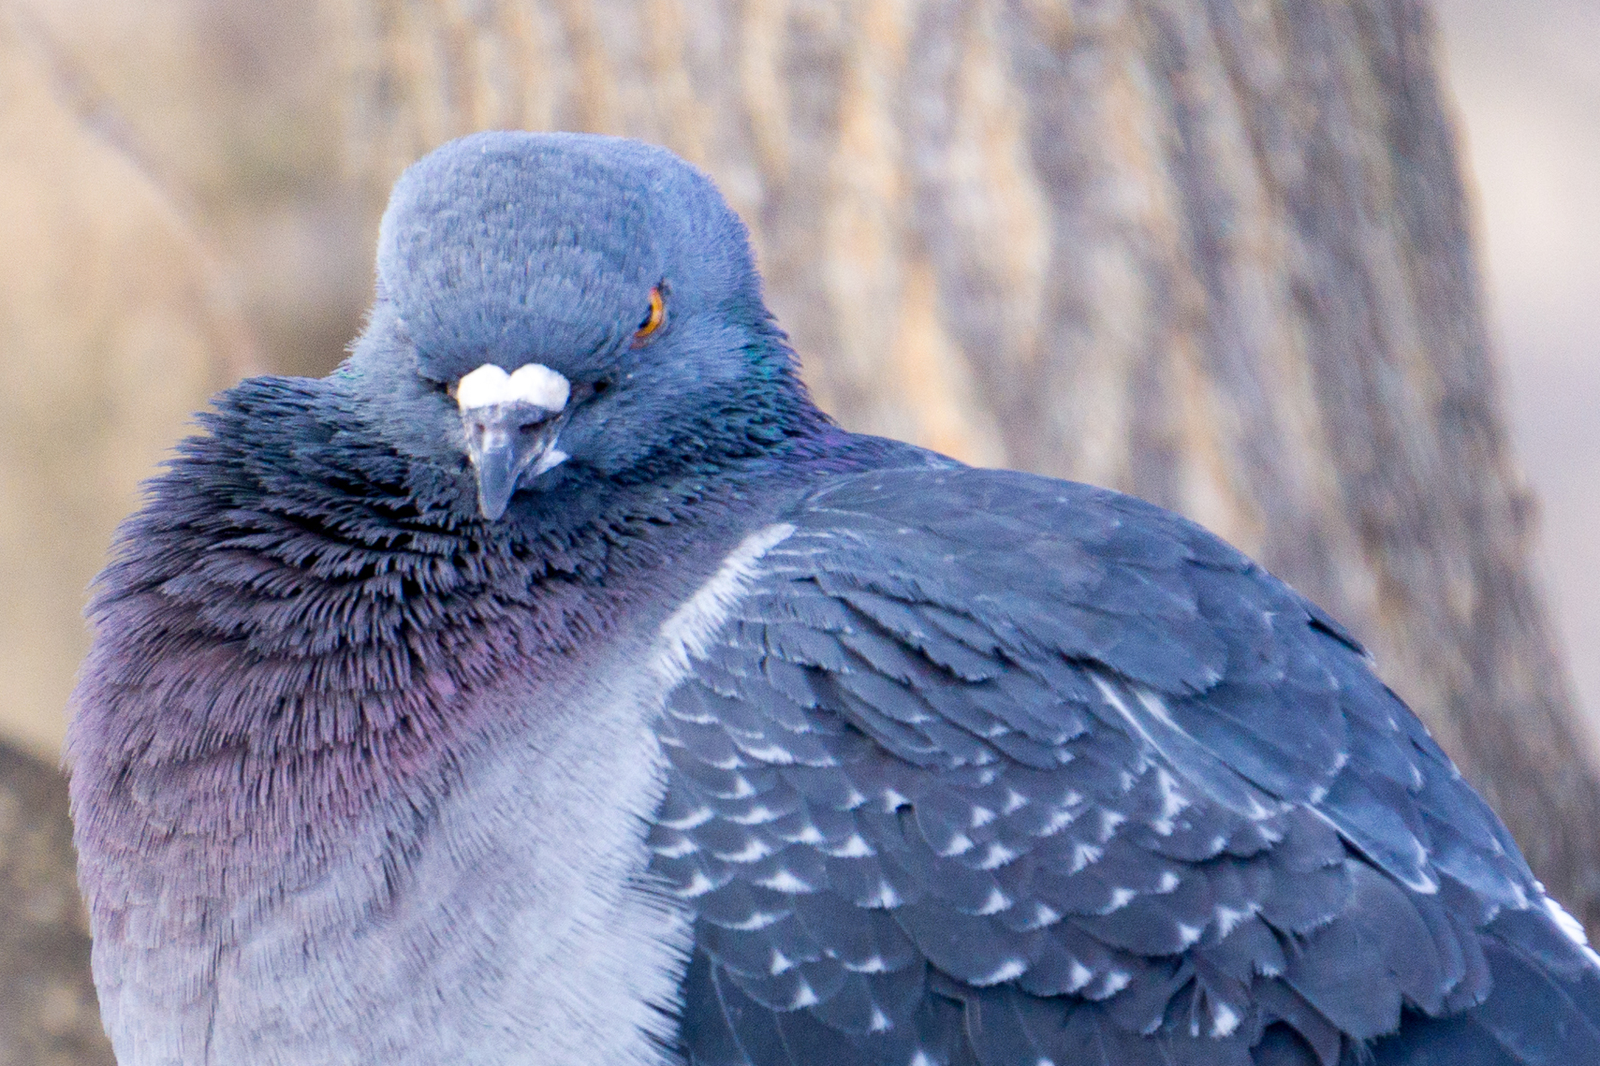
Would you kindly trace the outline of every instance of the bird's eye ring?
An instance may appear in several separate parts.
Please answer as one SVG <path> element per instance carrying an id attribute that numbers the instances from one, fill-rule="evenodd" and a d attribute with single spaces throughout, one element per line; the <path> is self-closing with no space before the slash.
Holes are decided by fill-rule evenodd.
<path id="1" fill-rule="evenodd" d="M 650 290 L 648 312 L 633 336 L 633 343 L 637 345 L 644 342 L 661 327 L 665 318 L 665 304 L 661 286 L 657 285 Z"/>

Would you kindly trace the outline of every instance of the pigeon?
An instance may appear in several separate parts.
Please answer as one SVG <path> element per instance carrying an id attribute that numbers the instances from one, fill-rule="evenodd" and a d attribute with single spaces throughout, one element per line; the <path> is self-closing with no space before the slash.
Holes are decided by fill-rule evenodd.
<path id="1" fill-rule="evenodd" d="M 649 1066 L 1561 1066 L 1600 1061 L 1600 963 L 1574 920 L 1547 896 L 1505 829 L 1339 623 L 1217 537 L 1159 507 L 1106 489 L 960 463 L 905 443 L 845 432 L 811 403 L 787 339 L 766 307 L 745 228 L 705 175 L 661 148 L 594 135 L 488 132 L 453 141 L 414 164 L 397 182 L 379 233 L 375 304 L 346 361 L 326 378 L 255 377 L 221 394 L 120 531 L 90 608 L 95 637 L 79 678 L 68 749 L 75 830 L 103 1020 L 123 1066 L 419 1066 L 440 1063 Z"/>

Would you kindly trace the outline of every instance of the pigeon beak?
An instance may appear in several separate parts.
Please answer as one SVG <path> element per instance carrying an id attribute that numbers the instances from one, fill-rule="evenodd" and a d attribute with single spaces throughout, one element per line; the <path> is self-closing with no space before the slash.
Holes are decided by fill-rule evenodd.
<path id="1" fill-rule="evenodd" d="M 479 510 L 485 519 L 496 521 L 503 515 L 523 476 L 529 474 L 536 476 L 558 465 L 568 456 L 554 447 L 561 425 L 560 413 L 526 401 L 514 401 L 462 409 L 461 415 L 468 446 L 468 454 L 477 474 Z"/>

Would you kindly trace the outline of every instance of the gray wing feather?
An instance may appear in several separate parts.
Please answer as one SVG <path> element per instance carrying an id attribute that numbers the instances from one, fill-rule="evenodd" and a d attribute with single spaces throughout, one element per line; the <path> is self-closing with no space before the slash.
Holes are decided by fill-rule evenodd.
<path id="1" fill-rule="evenodd" d="M 784 516 L 796 531 L 767 554 L 749 592 L 670 698 L 659 731 L 674 772 L 652 841 L 654 877 L 696 914 L 696 952 L 684 985 L 686 1054 L 705 1066 L 831 1063 L 955 1064 L 1332 1063 L 1359 1052 L 1398 1062 L 1424 1044 L 1521 1064 L 1600 1060 L 1600 978 L 1537 903 L 1542 893 L 1504 830 L 1402 703 L 1373 676 L 1358 644 L 1302 598 L 1200 528 L 1120 494 L 1005 472 L 957 469 L 882 472 L 838 481 Z M 1533 1004 L 1566 1013 L 1556 1042 L 1530 1037 Z"/>

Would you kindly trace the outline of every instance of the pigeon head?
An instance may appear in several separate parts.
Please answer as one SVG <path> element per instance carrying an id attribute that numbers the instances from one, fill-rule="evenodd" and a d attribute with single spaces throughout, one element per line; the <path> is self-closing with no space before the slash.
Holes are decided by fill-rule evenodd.
<path id="1" fill-rule="evenodd" d="M 795 373 L 794 358 L 765 308 L 744 227 L 706 176 L 665 150 L 626 140 L 588 135 L 491 132 L 452 141 L 412 166 L 397 182 L 382 223 L 378 248 L 376 305 L 343 375 L 354 382 L 369 421 L 402 453 L 473 482 L 475 505 L 485 519 L 499 520 L 519 490 L 546 495 L 577 476 L 642 480 L 665 471 L 715 465 L 780 443 L 812 410 Z"/>

